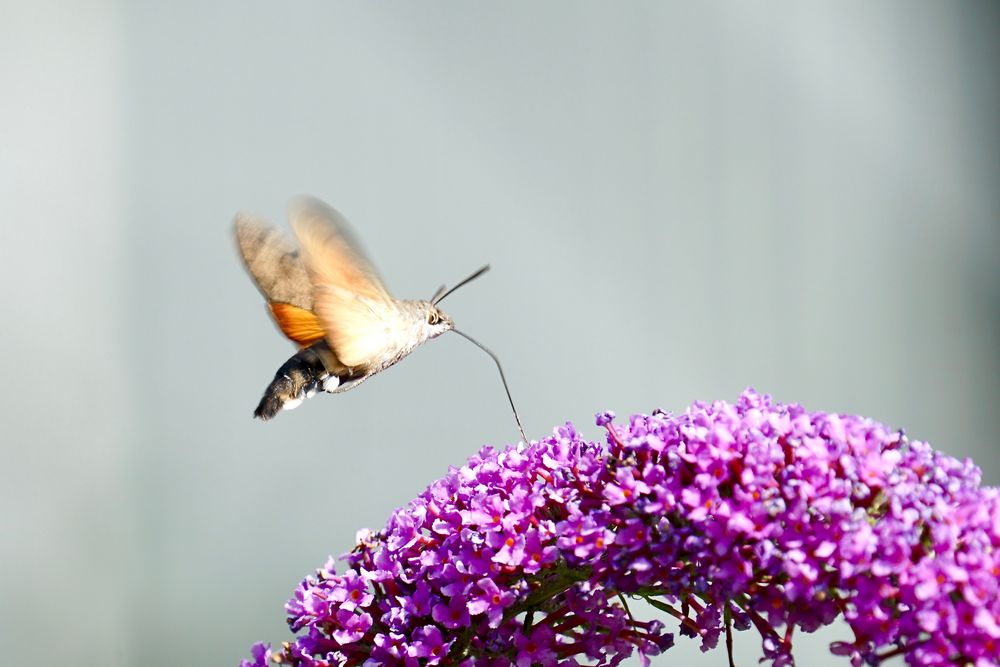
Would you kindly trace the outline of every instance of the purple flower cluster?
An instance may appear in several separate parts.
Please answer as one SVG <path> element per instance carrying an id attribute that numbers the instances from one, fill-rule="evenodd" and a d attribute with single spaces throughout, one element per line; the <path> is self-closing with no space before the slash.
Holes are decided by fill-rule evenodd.
<path id="1" fill-rule="evenodd" d="M 748 391 L 735 403 L 694 404 L 683 414 L 634 415 L 626 426 L 615 426 L 613 413 L 598 414 L 597 422 L 609 430 L 606 445 L 584 441 L 569 423 L 544 440 L 499 452 L 486 448 L 393 514 L 383 532 L 362 532 L 340 575 L 331 561 L 300 584 L 285 609 L 295 638 L 275 651 L 259 643 L 242 667 L 262 667 L 268 661 L 302 667 L 337 665 L 615 665 L 637 650 L 644 660 L 669 648 L 675 639 L 662 622 L 635 619 L 627 599 L 642 599 L 675 619 L 679 634 L 698 638 L 706 651 L 724 637 L 731 654 L 733 631 L 753 627 L 761 634 L 764 658 L 774 665 L 790 665 L 794 629 L 810 632 L 842 616 L 854 635 L 830 648 L 856 665 L 872 665 L 901 654 L 910 665 L 1000 665 L 1000 491 L 979 486 L 981 474 L 970 461 L 960 462 L 868 419 L 807 411 Z"/>

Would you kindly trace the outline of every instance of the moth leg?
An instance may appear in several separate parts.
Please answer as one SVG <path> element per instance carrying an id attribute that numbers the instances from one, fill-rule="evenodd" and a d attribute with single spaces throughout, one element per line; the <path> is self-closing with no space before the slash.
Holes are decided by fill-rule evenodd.
<path id="1" fill-rule="evenodd" d="M 326 389 L 324 390 L 330 393 L 341 393 L 354 388 L 366 380 L 369 376 L 365 375 L 363 376 L 350 376 L 338 378 L 339 384 L 331 389 Z"/>

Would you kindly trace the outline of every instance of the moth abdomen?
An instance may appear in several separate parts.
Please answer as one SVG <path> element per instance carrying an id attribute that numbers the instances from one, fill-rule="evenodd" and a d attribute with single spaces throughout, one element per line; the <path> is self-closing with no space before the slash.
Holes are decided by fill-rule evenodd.
<path id="1" fill-rule="evenodd" d="M 319 391 L 333 392 L 341 386 L 342 382 L 353 378 L 340 376 L 331 372 L 324 360 L 331 355 L 324 341 L 301 350 L 291 357 L 279 368 L 254 412 L 254 416 L 264 421 L 271 420 L 280 410 L 292 410 Z"/>

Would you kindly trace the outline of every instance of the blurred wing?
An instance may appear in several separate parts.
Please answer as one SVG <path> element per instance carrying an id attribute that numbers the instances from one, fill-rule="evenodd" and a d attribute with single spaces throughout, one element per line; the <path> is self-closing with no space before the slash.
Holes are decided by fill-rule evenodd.
<path id="1" fill-rule="evenodd" d="M 398 343 L 397 338 L 402 329 L 401 313 L 354 237 L 344 217 L 333 208 L 315 198 L 299 197 L 289 204 L 289 218 L 300 244 L 304 262 L 313 285 L 314 310 L 337 358 L 348 367 L 364 369 L 386 356 Z"/>
<path id="2" fill-rule="evenodd" d="M 400 334 L 405 331 L 405 323 L 399 309 L 391 299 L 375 298 L 353 292 L 335 285 L 317 285 L 315 293 L 316 313 L 326 333 L 327 339 L 337 358 L 345 365 L 354 369 L 364 370 L 391 355 L 400 345 Z"/>
<path id="3" fill-rule="evenodd" d="M 234 222 L 236 239 L 245 267 L 266 299 L 271 302 L 287 303 L 306 310 L 313 310 L 312 286 L 306 267 L 298 252 L 278 228 L 261 220 L 250 214 L 242 212 L 236 215 Z"/>
<path id="4" fill-rule="evenodd" d="M 316 342 L 325 338 L 326 334 L 319 319 L 315 313 L 287 303 L 269 302 L 268 308 L 274 320 L 285 335 L 303 347 L 307 347 Z"/>
<path id="5" fill-rule="evenodd" d="M 306 346 L 324 337 L 324 332 L 317 316 L 312 312 L 313 306 L 312 286 L 304 263 L 295 249 L 280 230 L 250 214 L 241 212 L 235 217 L 234 224 L 237 244 L 245 266 L 260 291 L 267 300 L 270 314 L 284 334 L 299 345 Z"/>
<path id="6" fill-rule="evenodd" d="M 391 297 L 383 285 L 371 262 L 367 258 L 353 234 L 345 218 L 333 208 L 318 199 L 300 196 L 289 203 L 289 216 L 292 227 L 298 239 L 307 271 L 314 286 L 330 285 L 364 297 L 391 301 Z"/>

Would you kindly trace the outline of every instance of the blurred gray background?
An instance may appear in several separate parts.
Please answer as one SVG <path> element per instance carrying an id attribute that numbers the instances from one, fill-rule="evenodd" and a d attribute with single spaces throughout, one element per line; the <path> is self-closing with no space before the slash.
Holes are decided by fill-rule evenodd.
<path id="1" fill-rule="evenodd" d="M 502 357 L 524 424 L 533 438 L 570 419 L 595 439 L 594 411 L 681 410 L 694 399 L 733 399 L 748 385 L 811 408 L 868 414 L 957 456 L 977 459 L 989 484 L 1000 483 L 1000 270 L 999 12 L 997 3 L 697 3 L 75 2 L 1 2 L 0 19 L 0 276 L 3 287 L 0 522 L 0 645 L 8 664 L 235 666 L 254 640 L 286 640 L 282 606 L 301 576 L 352 545 L 356 528 L 381 526 L 389 512 L 484 444 L 510 443 L 517 434 L 490 359 L 456 336 L 444 336 L 353 393 L 319 397 L 265 425 L 249 418 L 260 394 L 293 347 L 276 332 L 232 247 L 231 218 L 239 208 L 282 223 L 288 196 L 307 191 L 327 200 L 350 217 L 396 295 L 422 299 L 488 260 L 495 270 L 447 300 L 446 311 Z M 799 655 L 809 665 L 837 664 L 824 647 L 847 632 L 840 627 L 800 640 Z M 702 654 L 684 640 L 661 664 L 724 665 L 724 653 Z M 750 632 L 737 636 L 740 665 L 755 665 L 760 641 Z"/>

